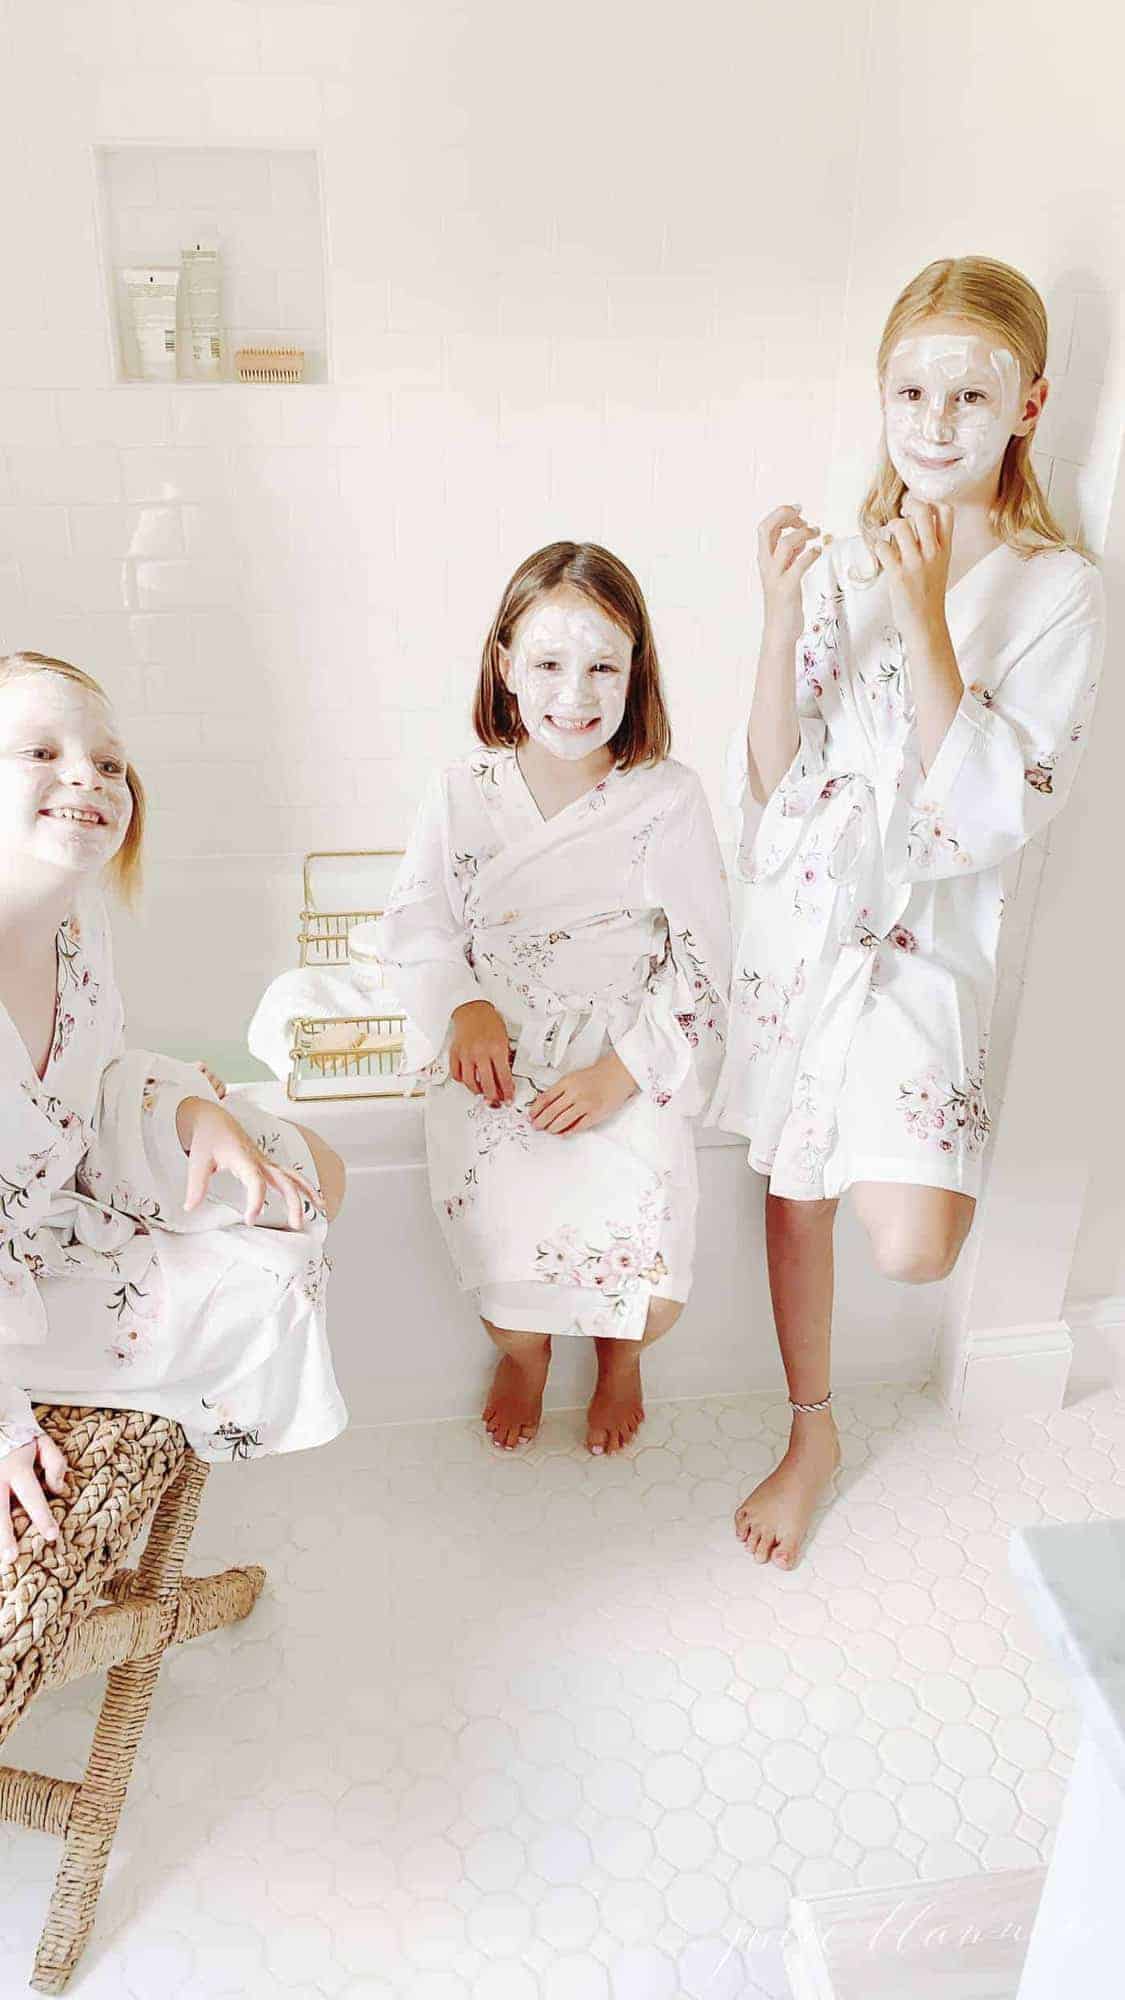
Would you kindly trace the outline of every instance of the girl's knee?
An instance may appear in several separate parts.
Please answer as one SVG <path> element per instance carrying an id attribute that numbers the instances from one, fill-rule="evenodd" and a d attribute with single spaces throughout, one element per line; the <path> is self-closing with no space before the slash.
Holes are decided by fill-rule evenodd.
<path id="1" fill-rule="evenodd" d="M 650 1300 L 643 1339 L 646 1345 L 666 1334 L 673 1327 L 683 1311 L 683 1302 L 661 1297 L 655 1297 Z"/>
<path id="2" fill-rule="evenodd" d="M 516 1360 L 531 1360 L 551 1353 L 551 1335 L 524 1331 L 509 1330 L 498 1326 L 482 1316 L 482 1324 L 494 1344 L 505 1354 Z"/>
<path id="3" fill-rule="evenodd" d="M 871 1230 L 871 1241 L 876 1265 L 881 1274 L 898 1282 L 916 1284 L 939 1282 L 949 1276 L 957 1261 L 964 1238 L 964 1231 L 956 1230 L 922 1236 L 908 1230 L 885 1228 Z"/>

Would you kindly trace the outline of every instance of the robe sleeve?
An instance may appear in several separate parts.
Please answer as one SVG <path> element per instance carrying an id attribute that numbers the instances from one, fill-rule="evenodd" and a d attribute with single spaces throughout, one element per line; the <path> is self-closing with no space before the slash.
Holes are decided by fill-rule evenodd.
<path id="1" fill-rule="evenodd" d="M 18 1251 L 17 1239 L 36 1228 L 47 1217 L 56 1195 L 70 1185 L 87 1143 L 88 1129 L 80 1118 L 45 1087 L 34 1086 L 21 1077 L 0 1077 L 0 1358 L 6 1339 L 18 1342 L 28 1339 L 26 1319 L 19 1306 L 32 1281 Z M 41 1434 L 27 1394 L 18 1387 L 0 1380 L 0 1458 Z"/>
<path id="2" fill-rule="evenodd" d="M 904 802 L 897 852 L 887 852 L 888 873 L 902 882 L 936 879 L 989 868 L 1007 859 L 1045 827 L 1065 802 L 1082 754 L 1086 730 L 1094 703 L 1104 641 L 1103 593 L 1099 572 L 1087 564 L 1060 600 L 1051 618 L 1002 676 L 994 691 L 978 683 L 966 690 L 928 773 L 918 773 Z"/>
<path id="3" fill-rule="evenodd" d="M 613 1038 L 614 1049 L 638 1084 L 661 1106 L 675 1100 L 676 1109 L 689 1117 L 703 1108 L 717 1079 L 726 1039 L 731 959 L 731 923 L 725 871 L 709 807 L 697 776 L 688 772 L 687 781 L 656 827 L 645 861 L 645 897 L 649 906 L 663 911 L 667 930 L 663 953 L 653 964 L 638 1014 L 629 1029 Z"/>
<path id="4" fill-rule="evenodd" d="M 375 944 L 382 969 L 412 1028 L 409 1069 L 420 1068 L 440 1055 L 447 1042 L 452 1014 L 457 1007 L 484 997 L 468 961 L 469 935 L 456 905 L 460 901 L 452 875 L 452 853 L 445 779 L 442 774 L 433 780 L 422 801 L 409 844 L 386 909 L 375 927 Z"/>
<path id="5" fill-rule="evenodd" d="M 821 794 L 827 771 L 827 726 L 819 705 L 824 675 L 832 672 L 833 656 L 823 633 L 823 607 L 834 585 L 834 550 L 825 548 L 802 581 L 803 629 L 793 649 L 798 741 L 791 763 L 764 804 L 754 798 L 749 775 L 748 714 L 729 742 L 724 777 L 724 802 L 737 828 L 737 870 L 747 882 L 755 877 L 755 852 L 764 829 L 763 847 L 775 847 L 779 833 L 786 848 L 799 838 L 800 822 Z"/>
<path id="6" fill-rule="evenodd" d="M 83 1167 L 83 1181 L 92 1196 L 139 1218 L 157 1220 L 167 1227 L 187 1232 L 215 1225 L 215 1215 L 206 1202 L 189 1214 L 183 1207 L 189 1163 L 175 1128 L 178 1110 L 186 1098 L 218 1099 L 204 1075 L 187 1064 L 152 1051 L 132 1049 L 118 1053 L 103 1072 L 96 1115 L 94 1137 Z"/>
<path id="7" fill-rule="evenodd" d="M 159 1053 L 126 1048 L 124 1005 L 114 976 L 112 938 L 105 905 L 100 902 L 85 913 L 85 928 L 102 980 L 102 1004 L 110 1018 L 106 1039 L 110 1054 L 101 1076 L 90 1147 L 82 1166 L 81 1185 L 91 1196 L 137 1217 L 155 1219 L 173 1227 L 198 1228 L 198 1221 L 187 1217 L 181 1206 L 186 1189 L 187 1160 L 176 1131 L 176 1115 L 183 1100 L 195 1096 L 211 1099 L 215 1094 L 201 1071 Z"/>

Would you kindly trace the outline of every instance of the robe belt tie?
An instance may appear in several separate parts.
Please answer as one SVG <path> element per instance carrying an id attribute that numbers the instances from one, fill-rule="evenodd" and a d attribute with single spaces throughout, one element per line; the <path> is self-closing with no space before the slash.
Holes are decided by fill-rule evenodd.
<path id="1" fill-rule="evenodd" d="M 616 1009 L 611 1001 L 606 1007 L 595 1010 L 572 1008 L 537 1015 L 520 1023 L 512 1023 L 515 1042 L 514 1072 L 535 1078 L 537 1071 L 556 1071 L 565 1063 L 570 1068 L 586 1067 L 598 1060 L 613 1032 Z"/>

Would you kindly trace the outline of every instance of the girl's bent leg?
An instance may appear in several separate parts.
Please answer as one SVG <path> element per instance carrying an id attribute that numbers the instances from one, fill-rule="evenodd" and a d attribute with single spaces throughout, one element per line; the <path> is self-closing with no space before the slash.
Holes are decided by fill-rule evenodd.
<path id="1" fill-rule="evenodd" d="M 959 1192 L 935 1187 L 892 1183 L 857 1182 L 851 1191 L 855 1209 L 868 1235 L 878 1269 L 885 1275 L 903 1282 L 924 1283 L 942 1280 L 952 1271 L 972 1225 L 976 1200 Z"/>
<path id="2" fill-rule="evenodd" d="M 834 1279 L 833 1236 L 836 1201 L 795 1201 L 766 1193 L 767 1258 L 774 1317 L 791 1400 L 806 1403 L 822 1401 L 830 1389 L 830 1342 Z M 815 1412 L 792 1411 L 789 1445 L 777 1468 L 743 1501 L 735 1516 L 736 1531 L 758 1561 L 791 1568 L 798 1559 L 811 1517 L 841 1458 L 835 1422 L 830 1408 Z"/>
<path id="3" fill-rule="evenodd" d="M 509 1331 L 482 1320 L 488 1334 L 501 1353 L 483 1412 L 483 1421 L 495 1444 L 504 1449 L 512 1449 L 534 1437 L 540 1424 L 543 1396 L 550 1362 L 551 1342 L 549 1335 Z"/>
<path id="4" fill-rule="evenodd" d="M 596 1338 L 597 1380 L 587 1415 L 587 1447 L 594 1456 L 615 1453 L 632 1439 L 644 1419 L 644 1409 L 640 1359 L 642 1350 L 672 1328 L 684 1308 L 681 1302 L 665 1298 L 653 1298 L 650 1302 L 644 1335 L 640 1341 Z"/>

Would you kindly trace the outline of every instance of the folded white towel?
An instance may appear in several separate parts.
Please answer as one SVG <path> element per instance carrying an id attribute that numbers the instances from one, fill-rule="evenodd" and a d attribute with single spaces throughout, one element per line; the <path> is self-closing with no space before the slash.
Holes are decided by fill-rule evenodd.
<path id="1" fill-rule="evenodd" d="M 248 1048 L 282 1081 L 290 1072 L 294 1022 L 308 1018 L 336 1018 L 400 1012 L 398 1004 L 380 980 L 376 968 L 344 964 L 335 966 L 312 966 L 286 971 L 273 980 L 261 998 L 247 1032 Z"/>

